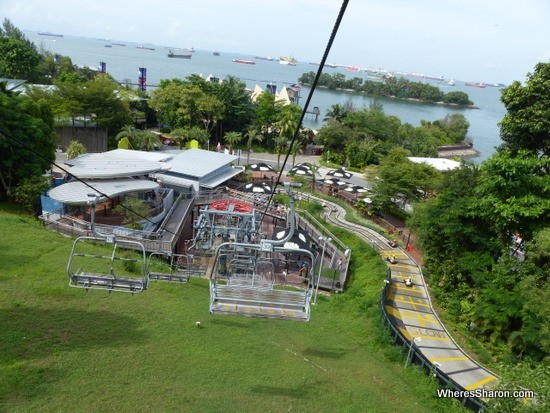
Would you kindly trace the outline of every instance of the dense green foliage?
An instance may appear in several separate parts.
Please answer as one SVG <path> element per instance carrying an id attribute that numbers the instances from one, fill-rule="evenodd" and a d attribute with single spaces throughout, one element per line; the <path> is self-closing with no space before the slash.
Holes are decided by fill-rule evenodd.
<path id="1" fill-rule="evenodd" d="M 39 77 L 38 67 L 41 60 L 41 56 L 36 49 L 35 45 L 27 39 L 22 32 L 11 23 L 8 19 L 4 19 L 0 32 L 0 77 L 30 80 L 37 80 Z"/>
<path id="2" fill-rule="evenodd" d="M 456 322 L 468 327 L 472 335 L 485 343 L 497 360 L 505 362 L 503 386 L 508 389 L 521 386 L 537 391 L 542 398 L 538 405 L 509 407 L 514 401 L 494 401 L 494 408 L 509 411 L 547 411 L 549 401 L 547 391 L 550 356 L 550 242 L 550 158 L 547 153 L 550 124 L 547 119 L 550 95 L 542 92 L 541 86 L 550 84 L 550 64 L 539 64 L 524 86 L 517 82 L 503 91 L 503 99 L 509 111 L 501 124 L 504 143 L 494 155 L 478 167 L 467 165 L 446 173 L 442 184 L 435 189 L 436 196 L 415 204 L 410 224 L 416 231 L 424 251 L 425 264 L 431 287 L 439 302 Z"/>
<path id="3" fill-rule="evenodd" d="M 66 151 L 67 155 L 67 159 L 72 159 L 78 156 L 87 152 L 87 150 L 85 146 L 81 143 L 75 140 L 74 140 L 69 143 L 69 144 Z"/>
<path id="4" fill-rule="evenodd" d="M 394 148 L 382 161 L 378 170 L 378 178 L 374 184 L 372 191 L 374 204 L 384 209 L 388 209 L 397 204 L 402 207 L 413 202 L 428 198 L 439 186 L 442 178 L 442 174 L 432 167 L 423 163 L 414 163 L 407 158 L 408 152 L 402 148 Z"/>
<path id="5" fill-rule="evenodd" d="M 113 210 L 114 213 L 123 215 L 122 224 L 128 228 L 137 229 L 143 229 L 142 222 L 149 217 L 150 207 L 144 200 L 136 198 L 128 198 L 123 201 L 123 203 L 116 206 Z"/>
<path id="6" fill-rule="evenodd" d="M 330 89 L 346 89 L 364 93 L 375 96 L 393 97 L 416 100 L 424 102 L 452 104 L 462 106 L 469 106 L 473 105 L 466 93 L 457 91 L 445 94 L 436 86 L 431 85 L 418 82 L 413 82 L 401 77 L 387 76 L 381 81 L 371 81 L 356 77 L 348 79 L 341 73 L 324 73 L 319 78 L 318 85 L 322 87 L 326 87 Z M 316 74 L 312 71 L 303 74 L 299 77 L 298 81 L 303 84 L 312 84 Z"/>
<path id="7" fill-rule="evenodd" d="M 54 158 L 54 150 L 57 145 L 56 138 L 53 132 L 53 117 L 49 106 L 44 100 L 34 101 L 27 97 L 6 91 L 4 87 L 0 87 L 0 117 L 1 121 L 0 130 L 0 198 L 10 197 L 14 188 L 20 184 L 24 179 L 31 178 L 42 175 L 49 169 Z M 23 144 L 17 143 L 14 138 Z"/>
<path id="8" fill-rule="evenodd" d="M 38 216 L 42 212 L 40 205 L 40 195 L 49 188 L 50 184 L 49 178 L 45 176 L 33 176 L 24 179 L 15 189 L 14 194 L 15 201 L 19 204 L 23 205 L 26 210 Z"/>
<path id="9" fill-rule="evenodd" d="M 42 228 L 39 223 L 17 213 L 5 211 L 0 205 L 0 227 L 6 230 L 0 241 L 3 267 L 0 294 L 0 340 L 2 351 L 0 359 L 0 410 L 12 412 L 105 411 L 273 412 L 288 411 L 356 411 L 425 413 L 437 411 L 462 412 L 458 401 L 435 398 L 437 384 L 417 369 L 404 369 L 405 354 L 394 347 L 379 317 L 378 299 L 385 266 L 379 256 L 359 239 L 336 228 L 331 228 L 354 252 L 352 264 L 353 278 L 346 293 L 331 297 L 321 296 L 309 323 L 210 315 L 208 311 L 208 280 L 193 278 L 188 284 L 151 283 L 148 291 L 135 295 L 68 288 L 65 269 L 72 240 Z M 109 253 L 100 247 L 90 247 L 89 252 Z M 195 326 L 196 320 L 201 322 L 201 329 Z"/>
<path id="10" fill-rule="evenodd" d="M 164 80 L 160 82 L 159 88 L 153 91 L 149 100 L 149 106 L 156 111 L 159 121 L 173 129 L 200 127 L 204 129 L 208 134 L 220 137 L 221 132 L 232 132 L 239 131 L 251 123 L 253 112 L 253 106 L 249 96 L 246 92 L 244 83 L 230 77 L 222 83 L 216 83 L 210 82 L 197 75 L 190 75 L 184 80 L 178 79 Z"/>
<path id="11" fill-rule="evenodd" d="M 315 139 L 316 143 L 324 145 L 323 157 L 326 161 L 358 168 L 371 164 L 376 164 L 395 147 L 402 147 L 408 150 L 411 156 L 437 156 L 437 146 L 460 143 L 466 139 L 469 126 L 468 122 L 462 114 L 447 115 L 444 119 L 432 122 L 422 121 L 420 126 L 415 127 L 407 123 L 403 124 L 399 118 L 385 114 L 381 105 L 377 104 L 368 109 L 356 110 L 350 105 L 341 105 L 335 104 L 327 114 L 328 123 L 320 129 Z"/>
<path id="12" fill-rule="evenodd" d="M 550 100 L 548 96 L 550 88 L 550 63 L 539 63 L 535 68 L 534 72 L 528 75 L 526 85 L 516 81 L 503 90 L 501 99 L 507 109 L 507 113 L 501 123 L 501 138 L 505 143 L 504 147 L 514 152 L 523 149 L 531 150 L 540 155 L 550 156 Z"/>
<path id="13" fill-rule="evenodd" d="M 541 170 L 541 159 L 523 154 L 521 158 L 511 158 L 508 152 L 493 156 L 479 168 L 468 166 L 447 173 L 436 197 L 416 205 L 411 224 L 417 231 L 425 253 L 426 267 L 433 287 L 443 305 L 462 322 L 472 325 L 474 334 L 485 339 L 501 352 L 507 352 L 503 345 L 517 355 L 530 354 L 536 358 L 549 355 L 543 332 L 549 328 L 550 319 L 543 317 L 541 308 L 532 304 L 542 296 L 550 301 L 547 273 L 544 262 L 531 255 L 550 224 L 549 178 Z M 520 234 L 525 242 L 525 247 L 511 241 L 513 234 Z M 524 261 L 510 255 L 512 251 L 526 251 Z M 538 293 L 533 292 L 533 286 L 537 286 Z"/>

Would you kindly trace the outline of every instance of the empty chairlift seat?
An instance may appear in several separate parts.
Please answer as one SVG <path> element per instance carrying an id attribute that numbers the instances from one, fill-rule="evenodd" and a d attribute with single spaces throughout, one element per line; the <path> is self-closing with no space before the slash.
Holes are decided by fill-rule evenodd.
<path id="1" fill-rule="evenodd" d="M 74 241 L 67 268 L 67 272 L 70 278 L 69 285 L 73 287 L 88 289 L 96 289 L 137 293 L 147 289 L 149 279 L 146 266 L 146 254 L 143 244 L 135 241 L 125 240 L 118 240 L 113 237 L 79 237 Z"/>
<path id="2" fill-rule="evenodd" d="M 180 254 L 176 254 L 168 252 L 157 252 L 150 254 L 148 262 L 149 276 L 150 280 L 169 281 L 183 283 L 188 282 L 190 275 L 202 275 L 205 271 L 201 271 L 198 265 L 194 264 L 191 256 Z"/>
<path id="3" fill-rule="evenodd" d="M 278 252 L 286 252 L 282 248 L 275 252 L 259 251 L 260 246 L 251 244 L 244 247 L 235 247 L 234 243 L 221 244 L 218 249 L 215 262 L 210 277 L 210 313 L 219 314 L 303 321 L 309 321 L 310 313 L 310 304 L 313 290 L 313 286 L 310 282 L 307 287 L 303 289 L 275 285 L 275 267 L 274 262 Z M 310 253 L 303 250 L 304 254 Z"/>

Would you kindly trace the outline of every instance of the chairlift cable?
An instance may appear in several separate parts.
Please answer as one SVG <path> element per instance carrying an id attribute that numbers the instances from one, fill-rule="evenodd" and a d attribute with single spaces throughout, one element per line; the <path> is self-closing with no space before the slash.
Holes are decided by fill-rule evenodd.
<path id="1" fill-rule="evenodd" d="M 343 0 L 341 7 L 323 55 L 318 68 L 317 72 L 302 110 L 301 116 L 291 141 L 278 176 L 260 219 L 260 227 L 263 222 L 264 218 L 273 199 L 277 186 L 281 181 L 282 174 L 292 150 L 292 148 L 296 141 L 302 124 L 318 82 L 321 75 L 333 43 L 346 10 L 349 0 Z"/>

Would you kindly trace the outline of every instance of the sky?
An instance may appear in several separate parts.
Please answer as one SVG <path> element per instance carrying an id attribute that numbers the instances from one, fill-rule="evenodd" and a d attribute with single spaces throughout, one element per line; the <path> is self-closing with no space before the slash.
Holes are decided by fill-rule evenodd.
<path id="1" fill-rule="evenodd" d="M 350 0 L 327 62 L 367 68 L 376 68 L 472 81 L 510 84 L 515 79 L 523 82 L 538 62 L 550 62 L 550 0 Z M 321 59 L 343 2 L 339 0 L 211 0 L 205 2 L 192 0 L 99 0 L 79 2 L 75 0 L 0 0 L 0 19 L 8 18 L 17 27 L 23 30 L 46 31 L 62 34 L 177 47 L 193 47 L 198 50 L 212 50 L 269 56 L 293 55 L 298 61 L 317 62 Z"/>

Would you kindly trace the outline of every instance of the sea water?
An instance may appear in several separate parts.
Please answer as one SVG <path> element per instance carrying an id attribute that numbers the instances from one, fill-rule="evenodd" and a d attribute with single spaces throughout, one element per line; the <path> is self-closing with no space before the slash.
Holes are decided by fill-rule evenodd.
<path id="1" fill-rule="evenodd" d="M 99 62 L 106 62 L 106 71 L 119 82 L 137 84 L 139 68 L 147 68 L 147 87 L 150 92 L 162 79 L 183 78 L 192 74 L 205 76 L 212 75 L 221 79 L 230 76 L 243 80 L 251 90 L 257 85 L 265 89 L 268 83 L 275 83 L 279 88 L 296 83 L 304 72 L 317 71 L 318 67 L 307 61 L 298 61 L 296 66 L 280 65 L 275 55 L 273 61 L 255 59 L 253 55 L 235 52 L 221 51 L 219 56 L 214 56 L 211 50 L 196 50 L 191 59 L 167 58 L 169 47 L 146 44 L 142 45 L 156 50 L 137 48 L 138 43 L 70 36 L 56 38 L 40 35 L 36 32 L 26 31 L 26 36 L 40 48 L 70 57 L 75 65 L 99 68 Z M 502 120 L 506 112 L 500 100 L 500 89 L 495 87 L 477 88 L 465 86 L 464 81 L 456 80 L 454 86 L 428 79 L 409 79 L 413 81 L 422 81 L 439 86 L 445 92 L 464 90 L 479 109 L 459 108 L 398 100 L 389 98 L 377 98 L 386 114 L 395 116 L 417 127 L 421 120 L 434 121 L 455 113 L 462 113 L 470 123 L 469 134 L 479 155 L 474 161 L 479 162 L 489 157 L 501 143 L 498 122 Z M 333 104 L 343 104 L 349 101 L 358 109 L 367 108 L 372 104 L 373 98 L 360 93 L 334 91 L 318 88 L 313 95 L 309 107 L 310 112 L 314 106 L 319 107 L 321 114 L 316 121 L 314 115 L 306 115 L 303 126 L 318 130 L 324 123 L 323 118 Z M 341 72 L 348 78 L 359 77 L 367 80 L 366 71 L 348 72 L 342 67 L 323 69 L 330 74 Z M 304 105 L 310 90 L 306 87 L 302 87 L 300 105 Z M 244 59 L 254 61 L 256 65 L 246 65 L 233 62 L 233 59 Z M 171 45 L 184 48 L 192 45 Z M 320 48 L 318 61 L 322 56 L 322 48 Z M 377 68 L 376 61 L 370 65 Z M 122 42 L 125 46 L 113 44 Z"/>

